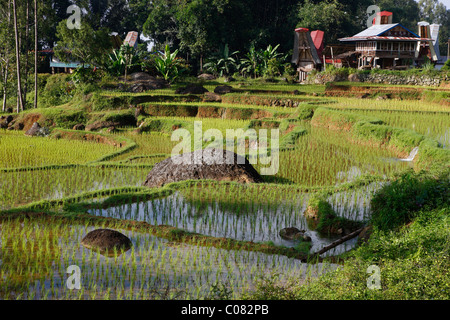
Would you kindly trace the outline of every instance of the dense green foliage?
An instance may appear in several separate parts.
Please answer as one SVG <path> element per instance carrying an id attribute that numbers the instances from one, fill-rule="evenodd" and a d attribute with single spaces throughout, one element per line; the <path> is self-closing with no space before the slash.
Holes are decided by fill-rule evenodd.
<path id="1" fill-rule="evenodd" d="M 450 206 L 450 184 L 448 172 L 444 172 L 437 178 L 429 176 L 425 174 L 420 175 L 416 175 L 409 173 L 403 175 L 376 193 L 372 200 L 372 207 L 373 211 L 372 220 L 372 224 L 382 230 L 391 230 L 405 225 L 413 220 L 425 211 L 429 211 Z"/>

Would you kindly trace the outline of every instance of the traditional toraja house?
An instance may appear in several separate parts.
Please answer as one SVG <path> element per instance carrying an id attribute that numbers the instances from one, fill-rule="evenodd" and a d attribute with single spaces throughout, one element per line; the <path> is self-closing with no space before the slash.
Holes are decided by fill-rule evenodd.
<path id="1" fill-rule="evenodd" d="M 295 34 L 294 49 L 293 53 L 292 62 L 297 65 L 297 69 L 299 73 L 299 80 L 302 81 L 306 79 L 308 73 L 315 69 L 320 70 L 322 66 L 322 61 L 317 51 L 319 50 L 323 50 L 323 31 L 313 31 L 313 33 L 309 33 L 309 29 L 305 28 L 295 28 Z M 314 34 L 315 43 L 311 35 Z"/>
<path id="2" fill-rule="evenodd" d="M 428 22 L 422 21 L 418 23 L 419 34 L 421 38 L 431 38 L 433 41 L 420 41 L 416 49 L 416 58 L 419 64 L 423 63 L 427 59 L 431 61 L 436 62 L 440 60 L 439 45 L 438 41 L 439 25 L 435 24 L 430 25 Z"/>
<path id="3" fill-rule="evenodd" d="M 392 23 L 392 12 L 383 11 L 378 13 L 378 15 L 374 20 L 374 24 L 367 29 L 351 37 L 338 39 L 342 42 L 347 43 L 355 43 L 355 50 L 358 57 L 358 68 L 372 68 L 395 69 L 405 69 L 412 65 L 419 56 L 417 50 L 419 43 L 433 41 L 428 37 L 421 37 L 400 24 L 401 23 Z"/>

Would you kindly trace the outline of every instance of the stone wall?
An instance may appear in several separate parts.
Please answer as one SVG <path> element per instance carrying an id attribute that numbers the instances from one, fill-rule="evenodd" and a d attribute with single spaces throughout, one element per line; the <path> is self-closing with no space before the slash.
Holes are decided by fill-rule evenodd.
<path id="1" fill-rule="evenodd" d="M 450 74 L 441 74 L 433 76 L 427 75 L 406 75 L 374 73 L 354 73 L 349 75 L 343 74 L 333 75 L 322 73 L 317 73 L 316 75 L 312 75 L 307 78 L 305 82 L 308 84 L 324 84 L 328 82 L 332 82 L 347 81 L 356 82 L 377 83 L 381 84 L 404 85 L 433 86 L 439 86 L 444 81 L 450 81 Z"/>

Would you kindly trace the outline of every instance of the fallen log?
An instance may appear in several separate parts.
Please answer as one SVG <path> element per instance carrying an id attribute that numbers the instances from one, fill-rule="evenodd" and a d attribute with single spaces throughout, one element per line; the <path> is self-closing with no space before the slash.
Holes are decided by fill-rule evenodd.
<path id="1" fill-rule="evenodd" d="M 327 246 L 323 247 L 322 249 L 315 253 L 313 254 L 316 255 L 320 255 L 328 251 L 345 242 L 356 237 L 357 236 L 364 230 L 364 227 L 363 227 L 333 242 Z"/>

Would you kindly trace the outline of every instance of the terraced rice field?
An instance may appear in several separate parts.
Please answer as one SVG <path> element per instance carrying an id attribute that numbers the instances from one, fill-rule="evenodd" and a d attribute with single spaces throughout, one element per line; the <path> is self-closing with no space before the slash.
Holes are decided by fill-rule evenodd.
<path id="1" fill-rule="evenodd" d="M 363 226 L 371 217 L 371 196 L 396 175 L 406 171 L 424 169 L 431 162 L 424 143 L 432 141 L 441 149 L 450 147 L 450 114 L 447 107 L 438 103 L 409 100 L 382 100 L 316 96 L 324 93 L 324 86 L 261 85 L 235 86 L 239 91 L 228 96 L 237 103 L 175 102 L 145 102 L 143 108 L 185 107 L 234 109 L 232 118 L 210 113 L 210 117 L 175 115 L 140 116 L 144 125 L 157 120 L 167 124 L 179 123 L 190 131 L 195 121 L 202 121 L 202 130 L 216 129 L 225 136 L 228 129 L 251 129 L 255 120 L 280 130 L 279 169 L 275 175 L 263 177 L 264 183 L 253 185 L 211 181 L 186 181 L 159 188 L 141 187 L 147 175 L 155 164 L 169 157 L 177 142 L 171 139 L 171 133 L 179 127 L 168 125 L 159 131 L 150 126 L 147 132 L 138 132 L 135 127 L 118 128 L 112 133 L 97 133 L 111 140 L 128 142 L 114 145 L 63 137 L 26 137 L 19 131 L 0 130 L 0 232 L 1 238 L 0 265 L 0 299 L 197 299 L 214 298 L 218 288 L 227 293 L 227 298 L 241 298 L 255 287 L 257 280 L 269 276 L 278 277 L 280 283 L 292 281 L 303 282 L 307 279 L 340 267 L 327 258 L 345 253 L 358 245 L 358 238 L 347 241 L 320 255 L 314 254 L 342 237 L 347 231 L 331 234 L 317 231 L 304 215 L 315 196 L 322 195 L 337 216 Z M 109 256 L 84 248 L 79 242 L 90 230 L 106 227 L 120 231 L 132 240 L 132 249 Z M 341 120 L 348 115 L 381 120 L 389 133 L 384 140 L 364 139 L 353 130 L 365 120 Z M 74 265 L 81 268 L 82 290 L 70 290 L 67 286 L 67 268 Z M 326 127 L 317 125 L 315 112 L 319 107 L 336 112 L 335 122 Z M 287 227 L 295 227 L 305 232 L 312 240 L 286 240 L 280 236 L 280 230 Z M 296 107 L 287 107 L 239 102 L 240 97 L 245 101 L 294 100 Z M 175 96 L 173 88 L 135 95 L 139 97 Z M 416 146 L 420 149 L 416 158 L 403 161 Z M 104 92 L 104 96 L 123 96 L 129 93 Z M 397 135 L 389 127 L 411 130 Z M 262 165 L 258 162 L 254 167 L 261 172 Z M 371 120 L 368 126 L 381 125 Z M 414 139 L 403 138 L 408 134 L 413 135 Z M 212 92 L 213 85 L 205 86 Z"/>

